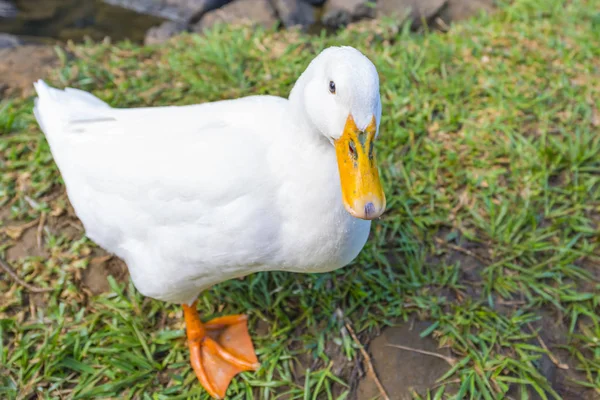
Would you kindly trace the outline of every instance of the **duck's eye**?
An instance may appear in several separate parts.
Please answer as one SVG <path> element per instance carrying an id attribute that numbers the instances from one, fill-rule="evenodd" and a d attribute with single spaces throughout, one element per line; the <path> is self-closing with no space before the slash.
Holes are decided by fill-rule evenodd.
<path id="1" fill-rule="evenodd" d="M 332 81 L 330 81 L 329 84 L 329 91 L 333 94 L 337 93 L 336 92 L 336 87 L 334 82 Z"/>

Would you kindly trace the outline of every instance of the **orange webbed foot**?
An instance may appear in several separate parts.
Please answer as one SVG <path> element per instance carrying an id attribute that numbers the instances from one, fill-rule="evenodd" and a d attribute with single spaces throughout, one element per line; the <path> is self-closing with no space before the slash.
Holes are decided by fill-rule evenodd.
<path id="1" fill-rule="evenodd" d="M 183 305 L 187 329 L 187 334 L 192 366 L 200 382 L 210 395 L 218 399 L 224 398 L 227 389 L 233 377 L 242 371 L 257 370 L 259 365 L 247 327 L 247 317 L 243 315 L 235 315 L 216 318 L 204 324 L 200 321 L 195 303 L 191 306 Z"/>

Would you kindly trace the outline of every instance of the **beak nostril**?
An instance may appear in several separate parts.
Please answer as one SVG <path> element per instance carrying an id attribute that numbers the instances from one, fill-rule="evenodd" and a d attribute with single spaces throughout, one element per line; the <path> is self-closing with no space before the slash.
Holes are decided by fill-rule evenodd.
<path id="1" fill-rule="evenodd" d="M 356 149 L 355 145 L 353 141 L 350 141 L 349 144 L 349 151 L 353 159 L 356 160 L 357 156 Z"/>
<path id="2" fill-rule="evenodd" d="M 372 215 L 375 211 L 375 207 L 373 203 L 372 202 L 368 202 L 364 207 L 365 215 L 366 216 Z"/>

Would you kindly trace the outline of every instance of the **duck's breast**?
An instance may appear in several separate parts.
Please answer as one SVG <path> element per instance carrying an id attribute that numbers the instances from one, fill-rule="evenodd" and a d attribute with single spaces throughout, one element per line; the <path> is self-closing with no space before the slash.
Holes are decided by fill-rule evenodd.
<path id="1" fill-rule="evenodd" d="M 279 232 L 280 238 L 280 257 L 272 268 L 299 272 L 324 272 L 345 266 L 356 257 L 366 242 L 369 235 L 371 223 L 351 216 L 345 209 L 342 201 L 339 174 L 334 146 L 321 138 L 309 137 L 303 140 L 287 140 L 279 152 L 271 153 L 274 174 L 282 184 L 277 194 L 277 206 L 280 211 L 282 224 Z"/>

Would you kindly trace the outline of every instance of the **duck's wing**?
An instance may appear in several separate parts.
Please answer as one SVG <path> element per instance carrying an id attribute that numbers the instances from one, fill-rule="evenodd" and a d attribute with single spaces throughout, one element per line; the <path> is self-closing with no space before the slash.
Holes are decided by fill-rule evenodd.
<path id="1" fill-rule="evenodd" d="M 268 225 L 273 212 L 270 202 L 276 189 L 276 183 L 270 174 L 269 161 L 269 146 L 252 125 L 241 129 L 239 123 L 229 123 L 223 112 L 205 111 L 198 107 L 168 107 L 156 109 L 115 110 L 88 93 L 73 89 L 59 91 L 39 82 L 35 85 L 38 92 L 34 113 L 50 144 L 53 155 L 64 179 L 71 200 L 90 237 L 109 250 L 121 245 L 123 237 L 138 237 L 146 235 L 148 229 L 166 229 L 182 224 L 193 223 L 196 228 L 205 227 L 205 232 L 197 229 L 193 232 L 197 237 L 217 231 L 227 235 L 227 229 L 216 230 L 213 226 L 234 215 L 236 220 L 230 229 L 250 229 L 256 234 L 256 220 Z M 237 120 L 234 112 L 229 121 Z"/>
<path id="2" fill-rule="evenodd" d="M 266 102 L 273 103 L 273 99 L 284 100 L 268 96 L 256 96 L 239 99 L 184 106 L 144 107 L 123 109 L 113 108 L 90 93 L 78 89 L 68 88 L 61 90 L 50 87 L 44 81 L 40 80 L 33 84 L 39 97 L 35 99 L 34 115 L 50 142 L 56 137 L 71 134 L 87 137 L 98 135 L 105 136 L 146 136 L 158 135 L 164 138 L 179 135 L 200 134 L 214 128 L 225 128 L 229 126 L 243 126 L 247 120 L 252 120 L 256 113 L 261 111 L 261 103 Z"/>

